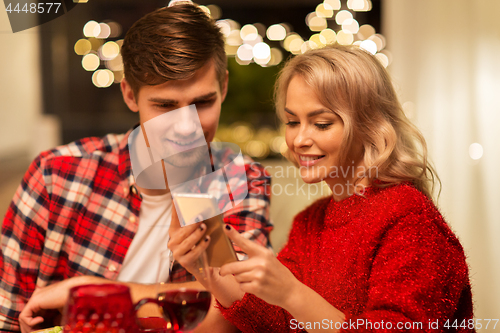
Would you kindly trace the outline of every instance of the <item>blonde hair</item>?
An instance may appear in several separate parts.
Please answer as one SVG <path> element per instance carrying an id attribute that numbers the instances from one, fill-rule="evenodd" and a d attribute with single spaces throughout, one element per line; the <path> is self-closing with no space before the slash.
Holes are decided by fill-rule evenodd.
<path id="1" fill-rule="evenodd" d="M 278 116 L 284 121 L 286 94 L 291 79 L 296 76 L 300 76 L 315 92 L 321 103 L 336 113 L 344 122 L 344 134 L 341 150 L 340 163 L 346 163 L 355 141 L 361 142 L 363 149 L 363 162 L 367 170 L 377 169 L 376 175 L 369 174 L 365 175 L 374 186 L 384 187 L 407 181 L 411 182 L 414 186 L 431 199 L 435 185 L 441 181 L 428 160 L 426 142 L 419 130 L 407 119 L 400 104 L 387 71 L 373 55 L 355 46 L 344 46 L 336 44 L 319 49 L 311 50 L 290 60 L 281 71 L 275 86 L 275 99 Z"/>

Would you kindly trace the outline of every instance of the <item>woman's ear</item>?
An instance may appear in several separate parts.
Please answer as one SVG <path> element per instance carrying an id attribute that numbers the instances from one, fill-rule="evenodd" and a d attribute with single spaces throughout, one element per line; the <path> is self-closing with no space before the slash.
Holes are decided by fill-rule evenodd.
<path id="1" fill-rule="evenodd" d="M 125 78 L 123 78 L 120 84 L 122 95 L 125 102 L 131 111 L 136 112 L 140 111 L 139 110 L 139 109 L 136 97 L 132 88 Z"/>

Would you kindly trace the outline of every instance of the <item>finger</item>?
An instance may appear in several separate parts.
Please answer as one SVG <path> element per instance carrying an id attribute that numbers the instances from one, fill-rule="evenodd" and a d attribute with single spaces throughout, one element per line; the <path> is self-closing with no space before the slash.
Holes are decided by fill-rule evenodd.
<path id="1" fill-rule="evenodd" d="M 252 241 L 245 238 L 237 231 L 229 225 L 226 225 L 224 229 L 225 232 L 232 241 L 244 252 L 250 257 L 254 256 L 261 253 L 266 248 Z"/>
<path id="2" fill-rule="evenodd" d="M 200 241 L 206 230 L 206 225 L 203 223 L 195 226 L 194 231 L 181 242 L 181 243 L 174 247 L 174 245 L 171 249 L 174 255 L 174 257 L 178 257 L 183 256 L 193 249 L 198 243 Z"/>
<path id="3" fill-rule="evenodd" d="M 198 229 L 200 228 L 204 229 L 201 224 L 197 225 L 192 225 L 181 228 L 175 231 L 171 231 L 171 229 L 169 230 L 170 236 L 169 244 L 168 244 L 170 249 L 171 248 L 181 243 L 185 240 L 191 235 Z"/>
<path id="4" fill-rule="evenodd" d="M 220 276 L 241 274 L 245 272 L 250 271 L 252 270 L 254 266 L 252 264 L 251 259 L 237 262 L 233 262 L 223 265 L 220 270 Z"/>
<path id="5" fill-rule="evenodd" d="M 202 255 L 203 251 L 205 251 L 208 246 L 210 242 L 210 238 L 209 236 L 205 236 L 205 238 L 197 245 L 193 248 L 186 254 L 180 258 L 179 262 L 184 268 L 185 266 L 186 265 L 190 265 L 193 263 Z"/>
<path id="6" fill-rule="evenodd" d="M 44 321 L 44 318 L 39 316 L 38 317 L 32 318 L 28 321 L 28 325 L 31 327 L 35 327 L 33 326 L 40 324 Z"/>
<path id="7" fill-rule="evenodd" d="M 257 280 L 257 279 L 254 273 L 249 271 L 238 274 L 235 274 L 234 276 L 237 282 L 240 283 L 248 283 Z"/>

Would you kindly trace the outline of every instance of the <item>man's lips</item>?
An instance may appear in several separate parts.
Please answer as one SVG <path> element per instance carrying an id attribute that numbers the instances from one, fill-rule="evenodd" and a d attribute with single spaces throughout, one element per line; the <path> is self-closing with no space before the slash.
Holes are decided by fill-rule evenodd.
<path id="1" fill-rule="evenodd" d="M 166 138 L 165 141 L 167 141 L 169 145 L 179 149 L 185 150 L 200 146 L 204 143 L 204 136 L 202 136 L 193 140 L 193 139 L 188 140 L 170 139 Z"/>

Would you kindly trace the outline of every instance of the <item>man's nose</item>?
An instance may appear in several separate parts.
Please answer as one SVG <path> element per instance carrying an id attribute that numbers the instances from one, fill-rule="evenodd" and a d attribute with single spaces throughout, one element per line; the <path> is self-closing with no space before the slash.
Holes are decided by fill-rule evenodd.
<path id="1" fill-rule="evenodd" d="M 174 126 L 175 134 L 183 137 L 187 137 L 191 136 L 195 134 L 199 126 L 195 120 L 187 113 L 183 113 L 178 119 L 176 119 Z"/>

